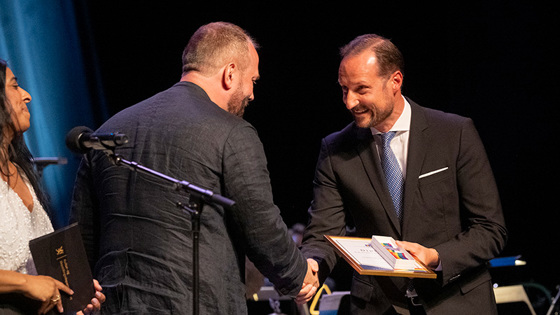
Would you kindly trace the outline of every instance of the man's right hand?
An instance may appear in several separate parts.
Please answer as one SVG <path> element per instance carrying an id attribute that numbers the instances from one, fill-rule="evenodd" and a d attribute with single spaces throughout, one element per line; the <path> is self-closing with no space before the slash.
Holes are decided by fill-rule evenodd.
<path id="1" fill-rule="evenodd" d="M 302 304 L 306 303 L 313 298 L 319 287 L 318 272 L 318 266 L 317 262 L 313 259 L 309 258 L 307 261 L 308 265 L 307 272 L 302 288 L 295 300 L 297 304 Z"/>

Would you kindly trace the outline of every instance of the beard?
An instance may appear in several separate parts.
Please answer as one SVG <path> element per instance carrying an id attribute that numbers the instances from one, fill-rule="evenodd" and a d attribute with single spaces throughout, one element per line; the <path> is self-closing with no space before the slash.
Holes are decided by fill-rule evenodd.
<path id="1" fill-rule="evenodd" d="M 354 108 L 351 111 L 354 117 L 355 123 L 359 128 L 370 128 L 375 126 L 381 123 L 389 117 L 392 113 L 393 109 L 392 105 L 380 110 L 380 108 L 373 105 L 365 106 L 367 105 L 359 105 Z"/>
<path id="2" fill-rule="evenodd" d="M 355 122 L 358 127 L 363 128 L 369 128 L 374 127 L 384 122 L 388 118 L 392 115 L 395 105 L 394 99 L 387 97 L 382 100 L 382 105 L 379 101 L 377 104 L 369 103 L 371 104 L 358 104 L 356 107 L 352 108 L 351 112 L 354 117 Z"/>
<path id="3" fill-rule="evenodd" d="M 242 90 L 242 86 L 239 86 L 239 87 L 234 93 L 230 99 L 227 104 L 228 111 L 232 114 L 241 118 L 243 117 L 245 109 L 248 105 L 250 101 L 248 96 L 244 96 Z"/>

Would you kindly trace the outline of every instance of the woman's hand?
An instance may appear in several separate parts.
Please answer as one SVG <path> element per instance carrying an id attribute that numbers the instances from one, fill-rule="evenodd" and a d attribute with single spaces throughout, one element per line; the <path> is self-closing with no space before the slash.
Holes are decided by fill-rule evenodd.
<path id="1" fill-rule="evenodd" d="M 72 290 L 61 282 L 48 276 L 40 276 L 24 275 L 26 281 L 21 293 L 26 297 L 43 302 L 42 303 L 38 311 L 39 314 L 44 314 L 46 313 L 56 306 L 60 313 L 64 312 L 61 300 L 60 290 L 70 295 L 74 293 Z"/>
<path id="2" fill-rule="evenodd" d="M 92 298 L 91 303 L 87 305 L 85 309 L 83 311 L 79 311 L 76 315 L 86 315 L 91 314 L 95 311 L 100 310 L 101 306 L 101 304 L 105 302 L 106 297 L 102 292 L 101 294 L 102 288 L 98 282 L 98 281 L 94 279 L 94 287 L 96 291 L 95 294 L 94 298 Z"/>

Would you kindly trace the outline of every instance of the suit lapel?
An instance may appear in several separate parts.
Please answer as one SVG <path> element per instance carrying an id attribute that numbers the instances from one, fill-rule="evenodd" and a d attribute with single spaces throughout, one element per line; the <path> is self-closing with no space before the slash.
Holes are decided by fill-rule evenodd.
<path id="1" fill-rule="evenodd" d="M 418 186 L 418 180 L 426 154 L 427 142 L 425 131 L 428 127 L 428 124 L 422 108 L 411 100 L 407 98 L 407 99 L 411 106 L 412 112 L 409 141 L 409 145 L 407 161 L 407 168 L 405 185 L 404 189 L 403 216 L 403 231 L 406 231 L 408 226 L 408 221 L 407 219 L 411 217 L 412 208 L 414 196 Z"/>
<path id="2" fill-rule="evenodd" d="M 369 180 L 378 198 L 381 202 L 392 224 L 397 232 L 401 235 L 401 226 L 394 207 L 391 197 L 384 179 L 384 175 L 378 153 L 373 136 L 369 128 L 356 128 L 358 143 L 356 147 L 357 150 Z"/>

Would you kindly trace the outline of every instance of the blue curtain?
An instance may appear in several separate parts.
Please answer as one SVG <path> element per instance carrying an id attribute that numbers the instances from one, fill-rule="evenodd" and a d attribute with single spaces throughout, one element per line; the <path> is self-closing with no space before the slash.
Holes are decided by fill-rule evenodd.
<path id="1" fill-rule="evenodd" d="M 80 157 L 71 153 L 65 146 L 65 135 L 72 127 L 82 125 L 95 129 L 94 117 L 105 116 L 106 110 L 100 96 L 100 89 L 91 88 L 101 85 L 97 82 L 92 82 L 91 74 L 86 75 L 86 64 L 92 62 L 83 58 L 92 52 L 83 53 L 81 47 L 88 38 L 87 33 L 79 32 L 78 21 L 75 14 L 79 1 L 0 0 L 0 58 L 7 60 L 9 66 L 17 77 L 21 86 L 31 94 L 33 100 L 29 105 L 31 116 L 31 127 L 25 134 L 26 141 L 34 157 L 56 157 L 68 160 L 66 165 L 50 165 L 44 169 L 42 180 L 45 188 L 51 199 L 53 225 L 57 228 L 67 225 L 73 184 Z"/>

